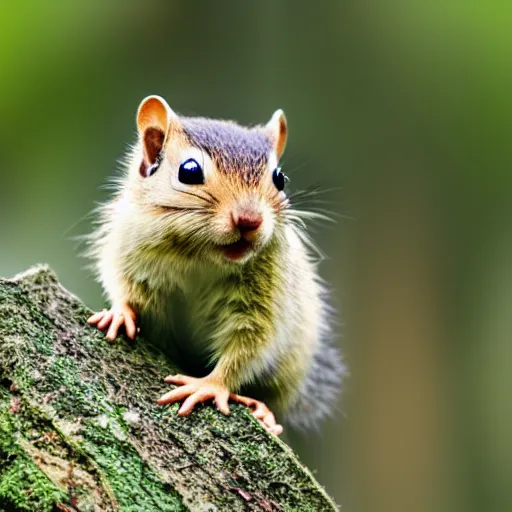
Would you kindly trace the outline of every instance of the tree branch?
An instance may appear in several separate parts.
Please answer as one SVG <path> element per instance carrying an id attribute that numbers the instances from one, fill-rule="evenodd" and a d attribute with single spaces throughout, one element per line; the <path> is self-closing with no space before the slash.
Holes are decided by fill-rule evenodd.
<path id="1" fill-rule="evenodd" d="M 208 404 L 184 419 L 176 416 L 177 406 L 159 408 L 154 401 L 168 388 L 161 379 L 175 370 L 169 361 L 140 337 L 134 344 L 122 340 L 110 345 L 101 333 L 85 324 L 90 312 L 83 303 L 63 288 L 49 268 L 40 265 L 11 280 L 0 280 L 0 511 L 177 511 L 181 510 L 222 511 L 249 510 L 278 511 L 330 511 L 338 509 L 307 469 L 302 466 L 289 447 L 263 430 L 243 406 L 231 405 L 232 414 L 226 418 Z"/>

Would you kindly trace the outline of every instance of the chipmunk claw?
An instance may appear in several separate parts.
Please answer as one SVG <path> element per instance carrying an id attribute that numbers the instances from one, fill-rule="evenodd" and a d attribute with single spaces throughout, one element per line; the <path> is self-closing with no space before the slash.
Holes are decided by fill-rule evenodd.
<path id="1" fill-rule="evenodd" d="M 277 423 L 274 415 L 266 405 L 265 403 L 249 397 L 242 396 L 235 394 L 231 394 L 230 399 L 235 402 L 245 405 L 251 409 L 252 416 L 256 419 L 265 430 L 277 436 L 281 435 L 283 431 L 283 426 Z"/>
<path id="2" fill-rule="evenodd" d="M 208 377 L 202 378 L 197 378 L 179 375 L 165 377 L 165 382 L 171 383 L 179 386 L 158 399 L 157 403 L 161 405 L 171 404 L 179 401 L 184 400 L 178 412 L 178 416 L 186 416 L 190 414 L 194 408 L 196 404 L 204 402 L 208 400 L 213 400 L 218 410 L 226 415 L 230 414 L 228 403 L 229 395 L 229 390 L 222 384 Z"/>
<path id="3" fill-rule="evenodd" d="M 235 394 L 230 394 L 228 389 L 222 384 L 209 377 L 197 378 L 178 374 L 169 376 L 164 379 L 165 382 L 179 386 L 161 397 L 156 403 L 163 405 L 171 404 L 179 401 L 184 400 L 178 412 L 178 416 L 188 416 L 196 404 L 204 402 L 211 399 L 215 402 L 216 407 L 225 415 L 229 415 L 229 411 L 228 400 L 245 405 L 251 409 L 252 414 L 267 431 L 277 436 L 281 435 L 283 431 L 283 427 L 277 423 L 274 415 L 270 410 L 263 402 L 247 397 Z"/>
<path id="4" fill-rule="evenodd" d="M 87 321 L 89 325 L 95 325 L 100 330 L 104 330 L 108 328 L 106 339 L 114 342 L 120 329 L 124 324 L 127 336 L 131 339 L 135 338 L 137 332 L 136 323 L 135 325 L 136 314 L 130 306 L 126 305 L 120 305 L 118 306 L 114 306 L 109 310 L 105 309 L 90 316 Z"/>

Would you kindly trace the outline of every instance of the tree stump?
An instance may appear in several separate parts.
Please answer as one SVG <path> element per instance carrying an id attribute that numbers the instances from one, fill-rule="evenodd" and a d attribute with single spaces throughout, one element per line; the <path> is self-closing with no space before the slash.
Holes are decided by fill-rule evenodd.
<path id="1" fill-rule="evenodd" d="M 91 311 L 78 299 L 60 285 L 55 274 L 47 266 L 37 266 L 12 279 L 0 280 L 0 512 L 15 511 L 45 512 L 50 511 L 227 511 L 250 510 L 277 511 L 332 511 L 338 508 L 286 444 L 265 432 L 242 405 L 231 404 L 231 416 L 223 416 L 209 403 L 184 418 L 176 416 L 178 405 L 160 407 L 155 400 L 170 387 L 163 383 L 163 377 L 176 371 L 171 362 L 142 338 L 129 342 L 121 338 L 111 345 L 101 333 L 85 324 Z"/>

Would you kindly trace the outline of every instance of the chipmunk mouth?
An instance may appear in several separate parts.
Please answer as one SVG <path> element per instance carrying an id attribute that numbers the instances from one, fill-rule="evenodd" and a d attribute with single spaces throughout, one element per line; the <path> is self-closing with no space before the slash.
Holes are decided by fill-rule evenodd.
<path id="1" fill-rule="evenodd" d="M 253 247 L 253 243 L 249 241 L 242 237 L 237 241 L 233 243 L 226 245 L 220 247 L 225 256 L 229 259 L 233 261 L 239 260 L 245 256 Z"/>

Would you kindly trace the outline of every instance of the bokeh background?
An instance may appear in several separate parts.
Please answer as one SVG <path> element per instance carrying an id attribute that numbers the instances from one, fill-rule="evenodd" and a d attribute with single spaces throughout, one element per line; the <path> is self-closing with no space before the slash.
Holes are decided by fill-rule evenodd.
<path id="1" fill-rule="evenodd" d="M 89 1 L 1 3 L 0 16 L 0 275 L 9 276 L 37 262 L 49 262 L 65 285 L 94 308 L 102 307 L 101 291 L 78 259 L 72 237 L 90 231 L 89 211 L 109 194 L 103 187 L 133 136 L 135 111 L 142 97 L 158 92 L 181 114 L 237 119 L 243 123 L 265 122 L 276 108 L 285 109 L 291 134 L 283 163 L 294 190 L 320 181 L 327 191 L 324 205 L 340 217 L 335 225 L 317 225 L 313 237 L 328 256 L 320 271 L 330 285 L 343 325 L 337 328 L 350 372 L 336 416 L 311 436 L 292 436 L 290 442 L 339 504 L 349 511 L 512 511 L 512 150 L 511 8 L 506 2 L 292 1 L 230 2 Z"/>

